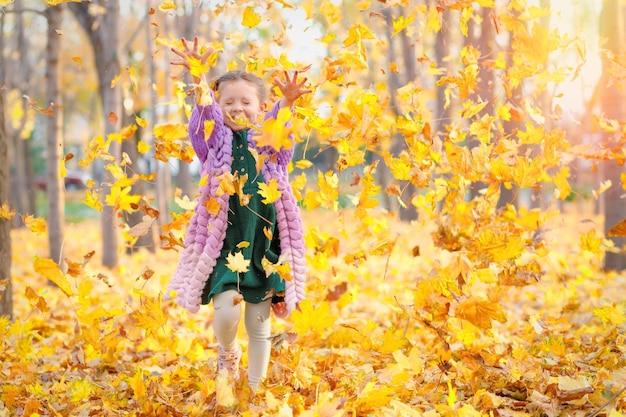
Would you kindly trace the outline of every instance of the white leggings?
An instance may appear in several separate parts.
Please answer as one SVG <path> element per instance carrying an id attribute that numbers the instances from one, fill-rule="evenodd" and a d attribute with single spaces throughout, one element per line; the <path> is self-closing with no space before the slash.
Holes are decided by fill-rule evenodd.
<path id="1" fill-rule="evenodd" d="M 270 315 L 271 299 L 257 304 L 246 303 L 244 323 L 248 337 L 248 375 L 249 385 L 254 387 L 260 383 L 262 379 L 266 377 L 271 350 L 270 334 L 271 330 Z M 214 319 L 213 326 L 215 335 L 220 346 L 226 350 L 236 349 L 237 341 L 237 333 L 241 315 L 242 303 L 233 306 L 233 297 L 239 296 L 237 291 L 229 290 L 213 296 L 214 310 Z"/>

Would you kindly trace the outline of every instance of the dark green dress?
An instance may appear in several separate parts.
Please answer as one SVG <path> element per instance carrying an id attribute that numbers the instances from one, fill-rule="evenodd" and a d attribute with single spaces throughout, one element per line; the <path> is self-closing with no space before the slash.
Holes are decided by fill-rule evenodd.
<path id="1" fill-rule="evenodd" d="M 239 195 L 230 196 L 228 222 L 224 244 L 216 264 L 205 286 L 202 297 L 202 304 L 208 304 L 214 295 L 229 290 L 238 290 L 246 302 L 259 303 L 269 298 L 274 302 L 282 301 L 285 285 L 276 272 L 267 277 L 262 265 L 263 257 L 274 264 L 278 261 L 280 249 L 274 204 L 264 204 L 258 192 L 258 183 L 263 181 L 262 175 L 256 171 L 256 162 L 248 147 L 247 130 L 233 132 L 232 173 L 238 172 L 240 178 L 247 174 L 248 178 L 243 188 L 243 193 L 250 195 L 249 203 L 245 206 L 241 205 Z M 241 252 L 245 260 L 250 260 L 248 271 L 244 273 L 232 272 L 227 266 L 226 256 Z M 271 241 L 265 235 L 263 228 L 270 228 L 273 237 Z M 236 247 L 242 242 L 248 242 L 249 246 L 241 248 Z"/>

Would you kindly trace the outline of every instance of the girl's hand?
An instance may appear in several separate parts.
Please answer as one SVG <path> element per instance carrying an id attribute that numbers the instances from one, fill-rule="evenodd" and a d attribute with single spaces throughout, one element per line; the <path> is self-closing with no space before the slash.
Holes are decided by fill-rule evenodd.
<path id="1" fill-rule="evenodd" d="M 284 71 L 285 80 L 284 82 L 277 77 L 274 78 L 274 82 L 282 92 L 283 96 L 280 105 L 282 107 L 292 107 L 296 100 L 303 95 L 312 92 L 312 90 L 303 88 L 308 78 L 304 78 L 301 82 L 297 82 L 298 72 L 296 71 L 291 79 L 287 71 Z"/>
<path id="2" fill-rule="evenodd" d="M 193 58 L 199 60 L 202 64 L 206 63 L 209 57 L 214 51 L 212 48 L 208 48 L 206 52 L 202 54 L 200 54 L 198 46 L 198 38 L 194 36 L 193 46 L 190 50 L 188 42 L 185 38 L 180 38 L 185 50 L 180 50 L 175 48 L 171 48 L 172 52 L 181 58 L 180 60 L 171 61 L 170 64 L 173 65 L 178 65 L 182 66 L 188 70 L 190 70 L 189 58 Z M 194 81 L 196 84 L 200 82 L 200 78 L 195 76 L 194 77 Z"/>

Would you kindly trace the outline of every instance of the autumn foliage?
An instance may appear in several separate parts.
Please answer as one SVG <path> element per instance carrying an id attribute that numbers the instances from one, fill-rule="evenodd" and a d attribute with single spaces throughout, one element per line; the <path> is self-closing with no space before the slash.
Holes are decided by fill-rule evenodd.
<path id="1" fill-rule="evenodd" d="M 619 395 L 626 384 L 624 274 L 603 271 L 603 254 L 617 250 L 601 231 L 604 219 L 586 210 L 584 219 L 566 202 L 573 192 L 572 160 L 624 160 L 618 136 L 624 125 L 599 113 L 592 118 L 596 131 L 615 134 L 615 144 L 577 144 L 559 122 L 565 123 L 562 108 L 542 105 L 539 98 L 553 86 L 575 76 L 586 57 L 583 41 L 539 24 L 548 11 L 519 0 L 498 7 L 493 0 L 440 2 L 441 6 L 398 1 L 353 3 L 361 15 L 350 21 L 332 1 L 300 2 L 310 20 L 321 9 L 331 30 L 323 36 L 329 54 L 315 71 L 259 45 L 241 53 L 228 67 L 239 65 L 268 79 L 284 70 L 301 70 L 315 92 L 298 100 L 291 123 L 286 112 L 260 126 L 259 143 L 280 149 L 291 132 L 298 142 L 291 170 L 292 185 L 304 212 L 308 266 L 307 298 L 288 320 L 275 319 L 269 378 L 258 392 L 252 393 L 244 380 L 233 387 L 215 375 L 216 345 L 209 306 L 193 315 L 163 300 L 163 289 L 174 271 L 195 198 L 176 192 L 169 223 L 158 228 L 162 247 L 154 254 L 139 250 L 113 270 L 104 269 L 94 255 L 100 250 L 96 224 L 88 221 L 67 228 L 66 272 L 45 253 L 46 220 L 0 206 L 1 217 L 21 216 L 26 228 L 12 231 L 15 322 L 0 318 L 0 415 L 128 415 L 187 416 L 220 414 L 302 416 L 584 416 L 605 405 L 605 416 L 623 416 L 626 405 Z M 106 204 L 116 211 L 126 247 L 155 226 L 158 215 L 149 196 L 132 193 L 135 183 L 154 181 L 154 174 L 140 174 L 126 154 L 120 161 L 108 153 L 111 142 L 125 142 L 148 122 L 139 116 L 115 135 L 93 137 L 80 158 L 82 168 L 102 160 L 112 181 L 105 196 L 101 184 L 90 182 L 83 203 L 98 212 Z M 451 13 L 462 40 L 477 20 L 474 6 L 491 10 L 491 24 L 510 39 L 510 51 L 486 56 L 474 45 L 460 41 L 453 72 L 428 56 L 422 39 L 431 40 L 441 31 L 442 15 Z M 433 85 L 421 85 L 418 76 L 395 88 L 381 76 L 399 72 L 400 63 L 378 64 L 389 42 L 400 35 L 414 39 L 421 71 L 436 75 Z M 154 125 L 152 142 L 140 140 L 137 150 L 160 161 L 193 159 L 183 120 Z M 542 191 L 545 198 L 542 208 L 499 203 L 503 192 Z M 188 116 L 190 92 L 206 92 L 208 86 L 185 84 L 182 74 L 174 74 L 174 92 L 182 116 Z M 437 131 L 432 108 L 433 90 L 444 91 L 442 108 L 452 112 Z M 131 67 L 116 80 L 141 97 L 141 71 Z M 258 8 L 240 7 L 241 26 L 251 30 L 264 23 Z M 222 175 L 220 193 L 242 194 L 243 178 Z M 479 84 L 488 71 L 498 79 L 490 102 L 482 99 Z M 280 197 L 276 182 L 269 182 L 258 191 L 268 205 Z M 315 158 L 326 152 L 336 155 L 332 169 L 321 168 Z M 154 41 L 165 48 L 179 47 L 177 37 L 161 35 Z M 218 53 L 208 67 L 191 62 L 192 74 L 205 74 L 217 65 Z M 142 211 L 144 221 L 131 227 L 124 222 L 126 214 Z M 417 220 L 402 222 L 396 212 L 401 209 L 417 212 Z M 246 268 L 246 261 L 233 255 L 228 264 L 237 271 Z M 611 188 L 624 185 L 604 183 L 592 191 L 594 199 Z M 156 14 L 176 9 L 173 1 L 162 1 Z M 206 42 L 221 53 L 227 48 L 221 40 Z M 623 237 L 625 225 L 617 224 L 612 233 Z M 215 14 L 229 14 L 228 8 L 216 5 Z M 393 11 L 387 24 L 381 6 Z M 294 7 L 282 0 L 271 7 Z M 617 72 L 621 59 L 612 57 Z"/>

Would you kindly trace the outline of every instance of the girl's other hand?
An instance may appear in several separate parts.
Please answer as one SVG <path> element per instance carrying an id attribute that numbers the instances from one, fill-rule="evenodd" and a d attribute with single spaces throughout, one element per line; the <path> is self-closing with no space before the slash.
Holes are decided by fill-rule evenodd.
<path id="1" fill-rule="evenodd" d="M 288 72 L 284 71 L 285 82 L 277 77 L 274 78 L 274 82 L 282 92 L 283 96 L 281 103 L 281 107 L 292 107 L 296 100 L 303 95 L 312 92 L 312 90 L 303 88 L 308 78 L 304 78 L 302 81 L 298 82 L 298 72 L 296 71 L 291 79 Z"/>
<path id="2" fill-rule="evenodd" d="M 207 63 L 209 56 L 215 51 L 211 48 L 209 48 L 202 54 L 200 54 L 198 44 L 198 38 L 194 36 L 193 45 L 192 49 L 189 46 L 189 41 L 184 38 L 180 38 L 183 46 L 183 50 L 172 48 L 171 47 L 171 51 L 182 59 L 171 61 L 170 64 L 173 65 L 178 65 L 182 66 L 188 70 L 190 70 L 190 66 L 189 59 L 192 58 L 198 60 L 203 64 Z M 200 78 L 194 76 L 194 82 L 199 84 Z"/>

